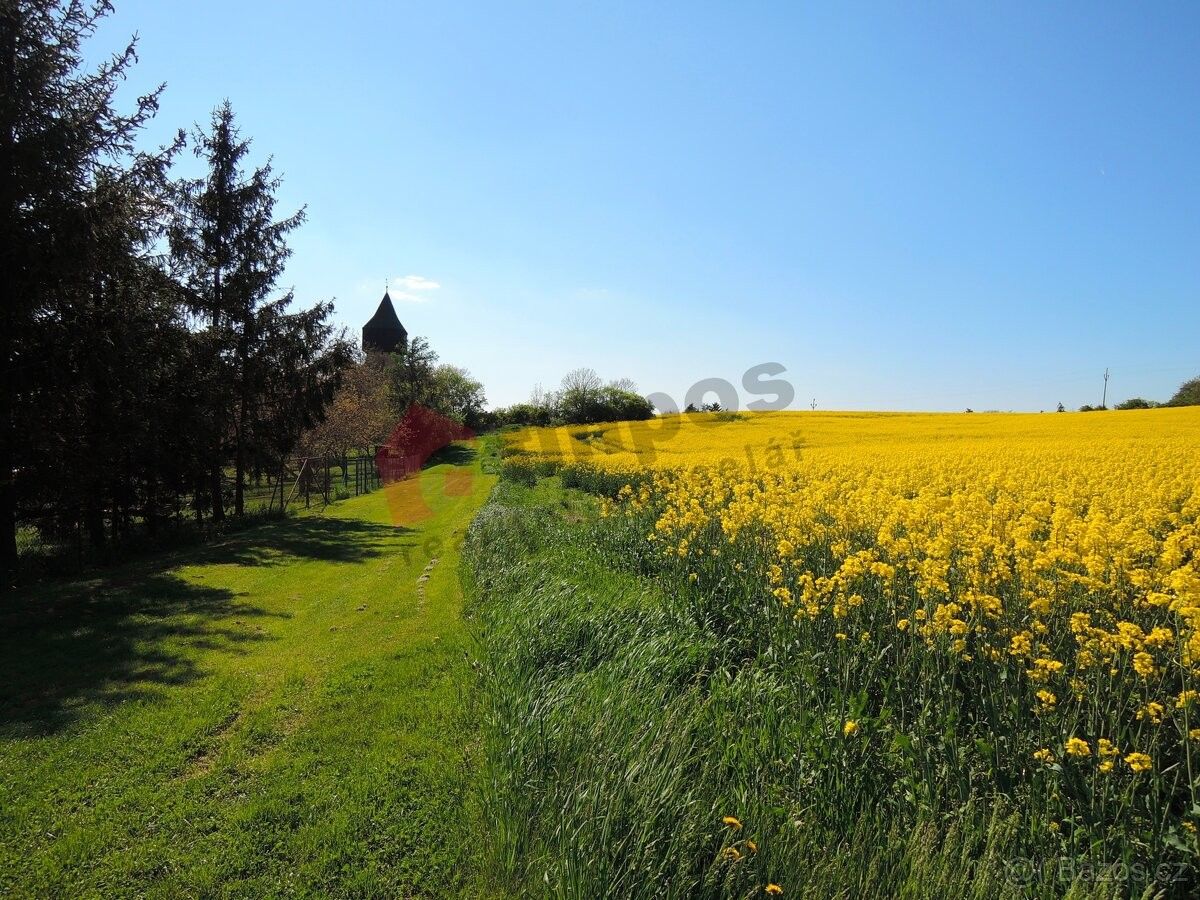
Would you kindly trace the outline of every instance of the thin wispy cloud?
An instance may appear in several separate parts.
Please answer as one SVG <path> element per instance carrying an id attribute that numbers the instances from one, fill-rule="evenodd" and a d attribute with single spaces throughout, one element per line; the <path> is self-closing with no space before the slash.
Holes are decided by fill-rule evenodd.
<path id="1" fill-rule="evenodd" d="M 422 275 L 411 274 L 389 279 L 389 290 L 394 301 L 416 303 L 423 303 L 431 299 L 432 293 L 440 289 L 441 285 L 437 282 Z"/>
<path id="2" fill-rule="evenodd" d="M 424 276 L 415 274 L 409 274 L 401 276 L 394 276 L 385 280 L 385 286 L 393 301 L 416 303 L 423 303 L 429 301 L 435 292 L 441 289 L 440 283 Z M 358 286 L 363 293 L 371 293 L 378 290 L 378 282 L 372 281 L 364 281 Z"/>
<path id="3" fill-rule="evenodd" d="M 439 289 L 441 285 L 435 281 L 420 275 L 407 275 L 394 279 L 393 282 L 399 289 L 407 291 L 422 292 L 431 291 Z"/>

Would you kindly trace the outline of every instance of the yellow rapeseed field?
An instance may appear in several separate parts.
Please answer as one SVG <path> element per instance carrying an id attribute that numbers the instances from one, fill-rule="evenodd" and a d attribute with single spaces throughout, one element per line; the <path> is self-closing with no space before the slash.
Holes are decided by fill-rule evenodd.
<path id="1" fill-rule="evenodd" d="M 817 685 L 841 711 L 830 716 L 829 740 L 870 741 L 873 731 L 922 739 L 964 728 L 975 743 L 957 755 L 939 751 L 940 779 L 994 777 L 997 785 L 1033 784 L 1030 820 L 1039 828 L 1108 838 L 1137 819 L 1137 840 L 1191 842 L 1200 818 L 1195 779 L 1200 773 L 1200 449 L 1200 407 L 1078 414 L 955 414 L 750 413 L 679 416 L 638 423 L 526 430 L 513 436 L 510 449 L 573 473 L 577 482 L 606 485 L 603 515 L 637 528 L 665 565 L 699 595 L 742 591 L 772 623 L 771 641 L 800 656 L 834 650 L 844 662 Z M 929 761 L 933 751 L 910 751 Z"/>

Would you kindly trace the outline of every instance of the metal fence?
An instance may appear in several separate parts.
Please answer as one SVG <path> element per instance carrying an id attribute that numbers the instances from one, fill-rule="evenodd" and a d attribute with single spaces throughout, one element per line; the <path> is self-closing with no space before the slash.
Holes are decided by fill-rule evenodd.
<path id="1" fill-rule="evenodd" d="M 374 455 L 352 453 L 344 456 L 332 454 L 290 457 L 282 461 L 275 471 L 260 470 L 248 473 L 243 485 L 243 508 L 248 516 L 282 512 L 300 507 L 311 508 L 371 492 L 384 484 Z M 110 512 L 104 514 L 103 527 L 108 539 L 105 548 L 92 547 L 81 521 L 47 508 L 22 511 L 17 523 L 18 555 L 28 563 L 62 560 L 65 564 L 80 563 L 95 550 L 111 550 L 122 544 L 137 544 L 156 537 L 140 509 L 130 509 L 123 532 L 118 536 Z M 191 494 L 182 493 L 174 496 L 171 508 L 159 511 L 158 527 L 166 531 L 197 521 Z M 233 468 L 223 472 L 222 487 L 223 505 L 227 514 L 232 512 L 236 486 Z M 406 468 L 396 476 L 403 477 L 416 469 Z M 206 508 L 204 518 L 209 519 L 212 510 Z"/>
<path id="2" fill-rule="evenodd" d="M 309 509 L 314 502 L 322 505 L 373 491 L 383 483 L 374 457 L 365 455 L 341 456 L 325 454 L 316 456 L 300 456 L 285 460 L 278 473 L 263 473 L 252 479 L 244 489 L 244 504 L 247 511 L 285 511 L 300 504 Z"/>

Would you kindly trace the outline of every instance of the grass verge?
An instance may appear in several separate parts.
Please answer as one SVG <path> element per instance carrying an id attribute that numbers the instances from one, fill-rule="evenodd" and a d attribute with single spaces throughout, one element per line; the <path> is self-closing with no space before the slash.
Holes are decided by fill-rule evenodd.
<path id="1" fill-rule="evenodd" d="M 86 578 L 42 584 L 6 599 L 0 611 L 0 895 L 13 897 L 430 896 L 487 894 L 475 856 L 483 827 L 474 798 L 477 745 L 458 573 L 459 539 L 493 483 L 469 449 L 457 448 L 410 482 L 330 506 L 322 513 L 266 523 L 205 546 L 148 558 Z"/>
<path id="2" fill-rule="evenodd" d="M 593 497 L 523 469 L 499 485 L 469 531 L 464 560 L 484 666 L 484 810 L 492 826 L 487 858 L 492 869 L 507 874 L 510 891 L 561 898 L 728 897 L 788 896 L 949 898 L 1150 896 L 1171 882 L 1163 873 L 1082 869 L 1073 859 L 1029 858 L 1017 815 L 1002 796 L 948 804 L 950 812 L 915 818 L 873 788 L 870 761 L 857 755 L 854 741 L 828 741 L 825 718 L 845 711 L 822 709 L 784 647 L 757 648 L 747 637 L 758 624 L 728 620 L 656 576 L 643 535 L 598 519 Z M 814 803 L 815 798 L 841 797 L 838 809 Z"/>

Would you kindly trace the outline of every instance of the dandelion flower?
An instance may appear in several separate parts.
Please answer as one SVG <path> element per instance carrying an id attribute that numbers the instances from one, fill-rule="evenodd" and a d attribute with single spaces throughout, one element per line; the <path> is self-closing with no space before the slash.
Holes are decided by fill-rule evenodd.
<path id="1" fill-rule="evenodd" d="M 741 830 L 742 824 L 738 818 L 727 815 L 722 818 L 722 823 L 726 826 L 731 828 L 735 831 Z"/>
<path id="2" fill-rule="evenodd" d="M 768 883 L 764 889 L 764 893 L 771 896 L 779 896 L 783 894 L 783 890 L 781 886 L 775 883 Z"/>
<path id="3" fill-rule="evenodd" d="M 843 726 L 843 735 L 847 737 L 854 735 L 859 731 L 859 726 L 857 722 L 853 720 L 847 720 Z"/>

